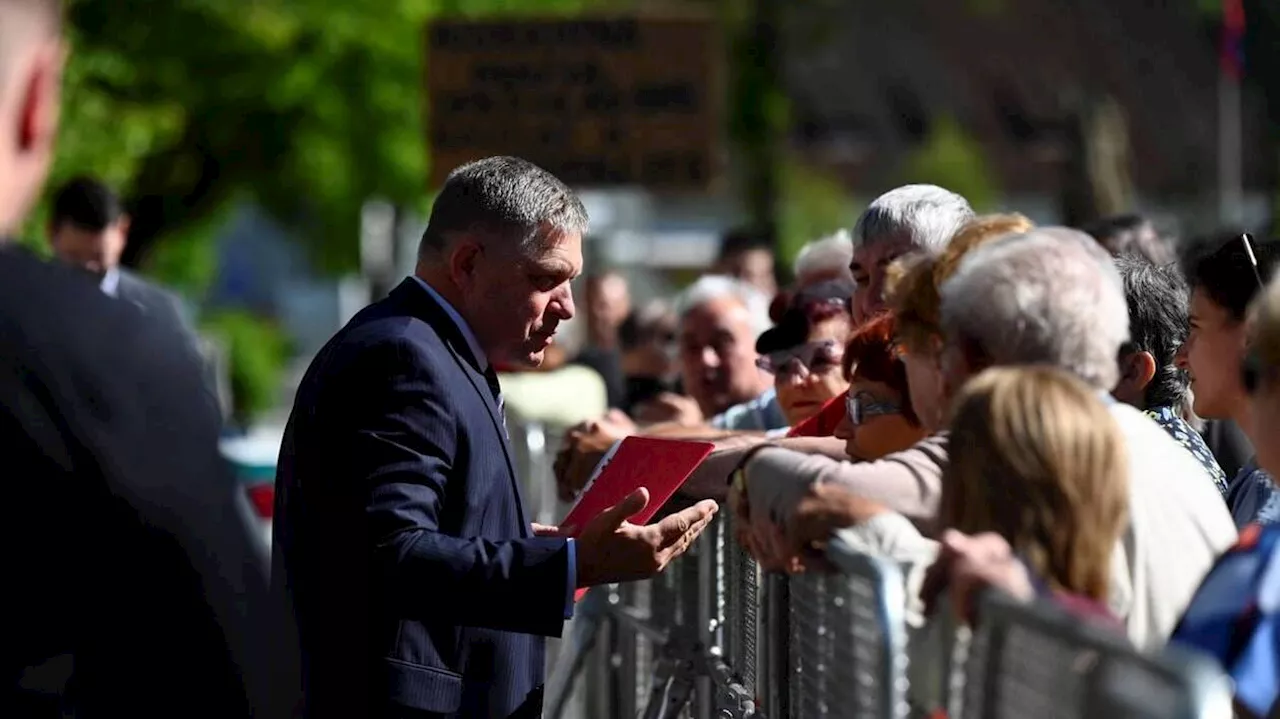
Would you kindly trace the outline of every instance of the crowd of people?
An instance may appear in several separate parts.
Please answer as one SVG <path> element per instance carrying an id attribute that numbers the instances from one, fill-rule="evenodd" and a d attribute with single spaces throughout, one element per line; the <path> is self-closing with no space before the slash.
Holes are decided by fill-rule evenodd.
<path id="1" fill-rule="evenodd" d="M 678 384 L 700 410 L 657 422 L 616 412 L 569 429 L 555 465 L 561 497 L 574 498 L 610 445 L 633 434 L 715 441 L 717 449 L 684 487 L 686 495 L 727 501 L 737 519 L 738 540 L 768 571 L 823 571 L 822 546 L 833 537 L 903 565 L 912 600 L 913 654 L 938 652 L 933 620 L 944 605 L 969 621 L 974 588 L 994 586 L 1023 598 L 1045 597 L 1117 629 L 1143 651 L 1178 643 L 1211 653 L 1233 677 L 1241 709 L 1263 717 L 1275 702 L 1279 677 L 1272 665 L 1280 638 L 1271 623 L 1280 555 L 1270 552 L 1278 502 L 1267 422 L 1280 411 L 1262 348 L 1273 339 L 1267 303 L 1280 300 L 1280 283 L 1268 287 L 1280 243 L 1234 231 L 1174 241 L 1137 215 L 1109 219 L 1085 230 L 1037 226 L 1021 214 L 975 215 L 962 197 L 934 186 L 903 186 L 871 202 L 851 232 L 820 240 L 800 258 L 819 252 L 841 271 L 837 242 L 850 271 L 830 278 L 808 266 L 775 299 L 729 262 L 675 300 Z M 756 332 L 765 321 L 772 298 L 772 328 Z"/>
<path id="2" fill-rule="evenodd" d="M 715 268 L 671 304 L 631 308 L 620 275 L 590 278 L 591 347 L 576 359 L 602 375 L 612 410 L 569 430 L 554 467 L 559 494 L 572 500 L 612 445 L 631 434 L 712 440 L 717 448 L 681 489 L 689 500 L 647 526 L 628 523 L 651 499 L 642 488 L 581 527 L 538 526 L 527 518 L 507 430 L 499 368 L 535 367 L 554 351 L 557 326 L 577 314 L 570 283 L 582 272 L 586 210 L 573 191 L 545 170 L 515 157 L 489 157 L 455 169 L 437 195 L 412 277 L 352 319 L 315 358 L 298 392 L 279 458 L 271 575 L 249 541 L 244 502 L 217 451 L 222 422 L 173 303 L 117 269 L 123 216 L 94 184 L 75 182 L 60 191 L 50 231 L 58 262 L 0 243 L 0 435 L 10 479 L 1 523 L 10 605 L 2 620 L 0 716 L 263 717 L 540 717 L 545 637 L 560 635 L 582 588 L 652 577 L 679 559 L 723 506 L 734 516 L 738 542 L 769 572 L 825 571 L 822 548 L 834 536 L 902 564 L 911 591 L 913 667 L 927 671 L 944 616 L 975 623 L 974 591 L 991 586 L 1021 600 L 1054 602 L 1151 650 L 1173 643 L 1208 653 L 1232 677 L 1239 714 L 1263 718 L 1276 708 L 1280 507 L 1280 279 L 1273 281 L 1280 243 L 1234 231 L 1173 243 L 1140 217 L 1111 218 L 1085 230 L 1037 226 L 1019 214 L 976 216 L 964 198 L 939 186 L 901 186 L 873 200 L 850 231 L 816 241 L 799 255 L 792 283 L 779 290 L 769 238 L 732 233 Z M 41 191 L 55 152 L 65 44 L 56 0 L 0 0 L 0 239 L 17 232 Z M 42 672 L 65 658 L 65 682 L 48 692 L 33 691 Z M 916 709 L 930 711 L 933 697 L 915 695 Z"/>

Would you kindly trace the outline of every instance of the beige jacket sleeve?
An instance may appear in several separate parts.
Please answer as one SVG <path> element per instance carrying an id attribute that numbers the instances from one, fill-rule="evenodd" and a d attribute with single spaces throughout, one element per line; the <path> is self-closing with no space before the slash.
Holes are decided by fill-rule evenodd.
<path id="1" fill-rule="evenodd" d="M 768 511 L 775 520 L 785 520 L 813 483 L 835 483 L 862 497 L 872 500 L 926 528 L 930 527 L 936 517 L 941 493 L 941 475 L 947 459 L 947 433 L 940 433 L 926 438 L 909 449 L 889 455 L 877 461 L 856 463 L 836 460 L 824 455 L 806 454 L 786 449 L 770 447 L 756 452 L 746 467 L 747 491 L 753 511 Z"/>

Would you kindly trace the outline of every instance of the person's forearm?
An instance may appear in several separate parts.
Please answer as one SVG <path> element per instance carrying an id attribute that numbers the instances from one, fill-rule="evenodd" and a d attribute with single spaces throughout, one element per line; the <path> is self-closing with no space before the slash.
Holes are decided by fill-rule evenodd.
<path id="1" fill-rule="evenodd" d="M 664 422 L 641 428 L 639 434 L 643 436 L 696 441 L 717 441 L 723 439 L 745 434 L 757 435 L 763 438 L 763 433 L 716 429 L 707 424 L 691 425 L 684 425 L 673 422 Z"/>
<path id="2" fill-rule="evenodd" d="M 911 519 L 919 525 L 930 522 L 936 513 L 941 490 L 940 468 L 925 457 L 898 453 L 880 461 L 857 463 L 834 460 L 826 456 L 801 453 L 780 448 L 761 450 L 750 462 L 747 473 L 748 491 L 753 507 L 766 509 L 775 517 L 788 516 L 813 483 L 831 482 L 858 496 L 878 503 Z"/>
<path id="3" fill-rule="evenodd" d="M 723 501 L 727 498 L 728 480 L 729 476 L 740 463 L 747 452 L 766 441 L 764 435 L 759 433 L 734 433 L 715 442 L 716 448 L 694 471 L 681 488 L 681 494 L 693 498 Z"/>

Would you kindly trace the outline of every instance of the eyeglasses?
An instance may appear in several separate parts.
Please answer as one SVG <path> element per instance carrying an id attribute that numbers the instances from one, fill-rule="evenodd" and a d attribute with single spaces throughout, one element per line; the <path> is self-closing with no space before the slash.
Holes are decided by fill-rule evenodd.
<path id="1" fill-rule="evenodd" d="M 859 426 L 871 417 L 901 414 L 901 406 L 892 402 L 877 400 L 867 392 L 849 393 L 846 399 L 846 411 L 851 423 L 855 426 Z"/>
<path id="2" fill-rule="evenodd" d="M 791 349 L 778 351 L 761 356 L 756 360 L 757 367 L 766 372 L 777 375 L 787 376 L 805 373 L 822 373 L 840 366 L 843 355 L 840 345 L 835 340 L 826 340 L 818 342 L 810 343 Z"/>

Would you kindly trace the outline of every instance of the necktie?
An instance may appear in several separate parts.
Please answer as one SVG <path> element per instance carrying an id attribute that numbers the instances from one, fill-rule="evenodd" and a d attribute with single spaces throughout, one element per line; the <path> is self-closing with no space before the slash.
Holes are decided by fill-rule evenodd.
<path id="1" fill-rule="evenodd" d="M 506 425 L 504 399 L 502 395 L 499 381 L 495 371 L 494 371 L 491 365 L 485 369 L 484 375 L 496 403 L 499 414 L 502 420 L 505 431 Z"/>

